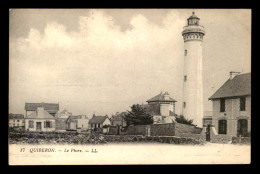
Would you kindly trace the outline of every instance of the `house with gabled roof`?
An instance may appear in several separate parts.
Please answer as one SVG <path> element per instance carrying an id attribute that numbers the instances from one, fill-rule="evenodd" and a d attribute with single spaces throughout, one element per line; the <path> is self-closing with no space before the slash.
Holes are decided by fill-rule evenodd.
<path id="1" fill-rule="evenodd" d="M 24 115 L 22 114 L 14 114 L 10 113 L 9 116 L 9 127 L 24 127 L 25 123 L 24 120 Z"/>
<path id="2" fill-rule="evenodd" d="M 161 93 L 157 95 L 146 101 L 149 104 L 144 104 L 140 106 L 144 108 L 145 108 L 153 115 L 154 123 L 154 124 L 171 123 L 175 120 L 175 115 L 176 117 L 175 110 L 175 102 L 177 102 L 176 100 L 172 98 L 168 92 L 162 93 L 161 91 Z"/>
<path id="3" fill-rule="evenodd" d="M 42 107 L 37 107 L 36 111 L 31 113 L 29 116 L 28 114 L 26 118 L 25 116 L 25 129 L 26 131 L 41 132 L 48 132 L 55 131 L 55 118 L 48 112 Z"/>
<path id="4" fill-rule="evenodd" d="M 124 127 L 128 124 L 126 124 L 126 120 L 124 118 L 124 114 L 125 116 L 126 112 L 120 112 L 122 113 L 117 113 L 111 117 L 110 122 L 111 120 L 111 126 L 117 126 Z"/>
<path id="5" fill-rule="evenodd" d="M 25 103 L 26 117 L 28 116 L 26 115 L 30 115 L 35 112 L 36 112 L 36 111 L 38 107 L 44 108 L 44 110 L 48 112 L 48 113 L 54 117 L 56 117 L 58 113 L 59 109 L 59 104 L 57 103 L 47 103 L 41 102 L 43 103 Z"/>
<path id="6" fill-rule="evenodd" d="M 212 112 L 212 124 L 217 133 L 220 134 L 236 136 L 247 136 L 250 131 L 251 133 L 251 73 L 241 74 L 236 72 L 230 72 L 230 77 L 213 95 L 208 99 L 212 101 L 213 114 Z M 234 73 L 236 74 L 234 77 Z"/>
<path id="7" fill-rule="evenodd" d="M 94 113 L 93 117 L 89 120 L 89 128 L 93 130 L 96 128 L 103 128 L 105 126 L 110 126 L 111 124 L 111 122 L 108 116 L 107 115 L 105 116 L 96 116 Z"/>

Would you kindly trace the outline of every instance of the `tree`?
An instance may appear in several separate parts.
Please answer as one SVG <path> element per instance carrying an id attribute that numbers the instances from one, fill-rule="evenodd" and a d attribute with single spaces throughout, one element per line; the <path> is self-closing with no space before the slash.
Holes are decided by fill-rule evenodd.
<path id="1" fill-rule="evenodd" d="M 180 116 L 176 116 L 176 122 L 183 124 L 192 125 L 196 126 L 193 124 L 193 119 L 188 119 L 183 116 L 184 115 L 178 115 Z"/>
<path id="2" fill-rule="evenodd" d="M 151 113 L 152 112 L 149 112 L 148 108 L 141 107 L 139 104 L 135 104 L 131 106 L 131 111 L 129 111 L 123 116 L 127 123 L 127 126 L 131 125 L 129 124 L 138 125 L 144 125 L 153 124 L 153 117 Z"/>

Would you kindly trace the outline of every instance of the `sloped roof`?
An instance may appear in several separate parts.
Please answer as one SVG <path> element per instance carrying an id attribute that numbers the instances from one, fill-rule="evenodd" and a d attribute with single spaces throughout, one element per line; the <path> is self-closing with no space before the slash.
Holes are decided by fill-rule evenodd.
<path id="1" fill-rule="evenodd" d="M 72 121 L 75 121 L 79 119 L 82 119 L 82 117 L 86 117 L 87 120 L 88 118 L 84 115 L 73 115 L 75 116 L 70 116 L 67 118 L 67 122 L 68 120 Z"/>
<path id="2" fill-rule="evenodd" d="M 37 110 L 38 107 L 43 107 L 45 111 L 46 110 L 54 110 L 58 111 L 59 109 L 59 104 L 55 103 L 45 103 L 41 102 L 43 103 L 25 103 L 25 110 L 29 111 L 33 111 Z"/>
<path id="3" fill-rule="evenodd" d="M 113 120 L 114 121 L 118 120 L 119 121 L 123 120 L 124 113 L 125 115 L 126 113 L 127 112 L 123 112 L 119 113 L 119 114 L 112 117 L 111 120 L 112 121 Z"/>
<path id="4" fill-rule="evenodd" d="M 176 100 L 170 97 L 168 98 L 170 99 L 165 99 L 164 95 L 165 96 L 165 94 L 163 94 L 161 91 L 161 93 L 146 101 L 147 102 L 153 102 L 157 101 L 157 102 L 161 101 L 172 102 L 178 102 Z"/>
<path id="5" fill-rule="evenodd" d="M 243 74 L 235 76 L 232 80 L 228 79 L 210 98 L 208 99 L 210 100 L 222 98 L 237 97 L 242 96 L 246 96 L 251 95 L 251 73 L 245 73 L 247 74 Z"/>
<path id="6" fill-rule="evenodd" d="M 36 118 L 50 119 L 56 119 L 46 111 L 44 109 L 43 112 L 34 112 L 30 115 L 29 115 L 25 118 L 38 119 Z"/>
<path id="7" fill-rule="evenodd" d="M 195 12 L 192 12 L 192 14 L 188 19 L 194 18 L 199 19 L 201 18 L 198 18 L 195 14 Z"/>
<path id="8" fill-rule="evenodd" d="M 144 105 L 140 105 L 141 107 L 147 109 L 150 114 L 155 115 L 161 115 L 160 108 L 160 104 L 146 104 Z M 169 110 L 169 116 L 176 116 L 178 115 L 173 112 Z"/>
<path id="9" fill-rule="evenodd" d="M 59 113 L 62 114 L 66 114 L 64 113 L 68 112 L 68 114 L 72 114 L 71 113 L 70 111 L 69 113 L 67 109 L 65 109 Z"/>
<path id="10" fill-rule="evenodd" d="M 22 114 L 9 114 L 9 119 L 23 119 L 24 117 L 24 115 Z"/>
<path id="11" fill-rule="evenodd" d="M 106 119 L 107 118 L 109 117 L 107 116 L 93 116 L 89 121 L 90 124 L 102 124 Z"/>

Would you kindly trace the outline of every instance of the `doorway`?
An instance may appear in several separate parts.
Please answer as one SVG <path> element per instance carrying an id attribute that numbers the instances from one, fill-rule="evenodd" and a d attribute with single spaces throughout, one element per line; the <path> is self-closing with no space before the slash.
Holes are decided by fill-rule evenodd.
<path id="1" fill-rule="evenodd" d="M 36 122 L 36 131 L 41 131 L 41 122 Z"/>
<path id="2" fill-rule="evenodd" d="M 237 129 L 237 135 L 240 136 L 244 137 L 247 136 L 248 132 L 248 123 L 247 119 L 240 119 L 238 120 Z"/>

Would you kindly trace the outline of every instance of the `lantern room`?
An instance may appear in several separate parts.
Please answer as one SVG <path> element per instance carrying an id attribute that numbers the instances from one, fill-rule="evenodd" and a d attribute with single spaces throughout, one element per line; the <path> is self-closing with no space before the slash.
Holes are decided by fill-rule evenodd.
<path id="1" fill-rule="evenodd" d="M 198 18 L 195 14 L 195 12 L 192 12 L 192 16 L 191 16 L 187 19 L 188 23 L 188 25 L 199 25 L 199 22 L 200 18 Z"/>

